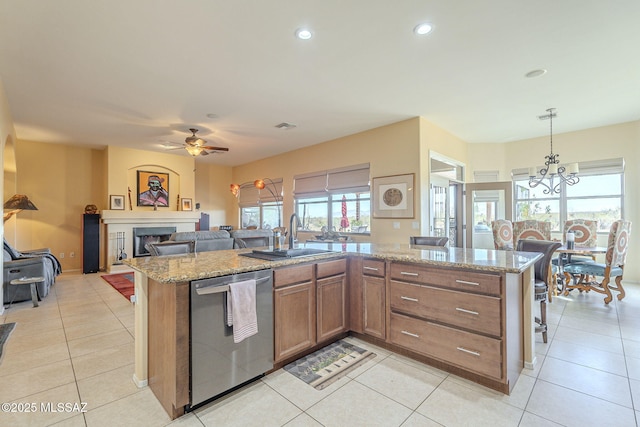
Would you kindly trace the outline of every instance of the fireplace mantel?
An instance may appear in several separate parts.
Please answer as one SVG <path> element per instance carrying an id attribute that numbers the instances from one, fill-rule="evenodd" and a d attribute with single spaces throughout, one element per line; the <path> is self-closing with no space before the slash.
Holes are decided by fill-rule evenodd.
<path id="1" fill-rule="evenodd" d="M 128 271 L 133 271 L 129 266 L 122 264 L 117 261 L 117 233 L 124 233 L 125 239 L 125 252 L 129 258 L 133 256 L 133 227 L 159 226 L 176 227 L 176 232 L 195 231 L 195 226 L 200 218 L 200 212 L 190 211 L 170 211 L 160 209 L 156 211 L 150 210 L 138 211 L 116 210 L 105 210 L 101 211 L 101 220 L 104 225 L 105 223 L 107 240 L 106 255 L 106 267 L 109 273 Z"/>
<path id="2" fill-rule="evenodd" d="M 196 223 L 200 218 L 200 213 L 193 211 L 165 211 L 161 210 L 155 211 L 151 210 L 139 211 L 113 210 L 103 210 L 101 213 L 102 222 L 106 224 L 122 224 L 155 223 Z"/>

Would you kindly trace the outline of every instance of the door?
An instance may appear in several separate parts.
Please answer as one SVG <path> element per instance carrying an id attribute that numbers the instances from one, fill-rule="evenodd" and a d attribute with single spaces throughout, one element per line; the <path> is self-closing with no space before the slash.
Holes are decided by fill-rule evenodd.
<path id="1" fill-rule="evenodd" d="M 477 249 L 494 249 L 493 236 L 491 227 L 491 223 L 497 219 L 503 219 L 512 220 L 513 216 L 512 212 L 513 208 L 512 186 L 512 182 L 493 182 L 489 183 L 484 183 L 466 184 L 465 194 L 466 214 L 466 219 L 465 223 L 466 231 L 466 247 Z"/>
<path id="2" fill-rule="evenodd" d="M 430 210 L 430 214 L 431 222 L 429 230 L 429 235 L 439 237 L 449 237 L 449 247 L 462 247 L 462 235 L 460 225 L 461 213 L 461 184 L 443 177 L 435 175 L 431 175 L 430 199 L 431 203 Z"/>
<path id="3" fill-rule="evenodd" d="M 447 237 L 449 232 L 448 215 L 448 194 L 449 180 L 444 178 L 432 175 L 430 180 L 431 182 L 430 190 L 431 210 L 431 216 L 430 235 L 438 237 Z"/>

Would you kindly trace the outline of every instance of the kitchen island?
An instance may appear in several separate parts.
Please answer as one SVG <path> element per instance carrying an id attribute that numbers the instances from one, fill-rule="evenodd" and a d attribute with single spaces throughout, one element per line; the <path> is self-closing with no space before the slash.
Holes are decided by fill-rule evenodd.
<path id="1" fill-rule="evenodd" d="M 431 337 L 457 337 L 486 349 L 483 353 L 458 347 L 463 357 L 478 357 L 481 362 L 470 378 L 508 394 L 523 366 L 533 367 L 535 363 L 533 321 L 534 304 L 532 294 L 533 264 L 541 255 L 533 253 L 471 249 L 424 247 L 398 244 L 344 243 L 325 243 L 313 242 L 300 246 L 307 248 L 328 249 L 332 252 L 303 257 L 269 261 L 241 256 L 252 249 L 217 251 L 160 257 L 133 258 L 125 262 L 135 270 L 136 305 L 135 310 L 135 368 L 134 379 L 139 386 L 149 385 L 172 418 L 182 415 L 188 399 L 189 327 L 188 288 L 191 281 L 267 269 L 285 269 L 293 266 L 347 257 L 350 267 L 347 283 L 351 297 L 352 332 L 368 334 L 367 325 L 359 321 L 367 303 L 361 299 L 368 282 L 366 275 L 368 266 L 379 262 L 386 271 L 377 283 L 382 283 L 381 322 L 386 326 L 378 338 L 379 342 L 425 355 L 425 362 L 448 360 L 447 349 L 438 349 L 434 342 L 410 341 L 423 333 L 411 332 L 413 327 Z M 444 304 L 452 304 L 458 296 L 472 305 L 454 308 L 463 316 L 478 316 L 481 309 L 467 309 L 480 301 L 494 308 L 492 325 L 481 325 L 477 332 L 469 327 L 473 319 L 457 325 L 459 319 L 431 318 L 431 311 L 437 314 L 441 306 L 405 306 L 406 301 L 422 301 L 422 295 L 409 298 L 395 293 L 409 291 L 426 292 L 424 300 L 442 300 Z M 167 353 L 177 362 L 163 367 L 162 376 L 182 380 L 160 386 L 153 384 L 159 375 L 149 377 L 149 355 L 159 351 Z M 152 343 L 150 349 L 149 330 L 166 331 L 166 341 Z M 148 317 L 150 307 L 164 315 Z M 504 357 L 505 361 L 481 360 L 486 357 Z M 461 359 L 462 372 L 470 364 Z M 490 379 L 485 382 L 477 380 L 486 374 Z M 431 283 L 436 279 L 442 281 L 442 285 Z M 436 352 L 423 351 L 426 346 Z M 503 355 L 509 352 L 509 362 Z"/>

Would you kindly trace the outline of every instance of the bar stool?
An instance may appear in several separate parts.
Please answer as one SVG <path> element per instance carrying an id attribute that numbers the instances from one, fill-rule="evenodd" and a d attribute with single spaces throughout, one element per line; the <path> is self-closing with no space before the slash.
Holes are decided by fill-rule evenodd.
<path id="1" fill-rule="evenodd" d="M 535 329 L 535 333 L 542 332 L 543 342 L 547 344 L 546 305 L 549 286 L 552 280 L 551 269 L 551 260 L 554 253 L 562 244 L 557 242 L 542 240 L 518 240 L 516 248 L 516 251 L 531 252 L 538 252 L 543 254 L 543 257 L 536 262 L 534 268 L 535 277 L 534 284 L 534 297 L 535 301 L 540 301 L 541 308 L 540 318 L 535 318 L 537 325 Z"/>

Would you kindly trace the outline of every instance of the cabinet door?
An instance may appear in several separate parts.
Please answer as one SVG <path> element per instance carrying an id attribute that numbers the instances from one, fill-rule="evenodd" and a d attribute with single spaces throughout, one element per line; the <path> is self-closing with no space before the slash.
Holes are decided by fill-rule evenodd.
<path id="1" fill-rule="evenodd" d="M 385 297 L 385 280 L 379 277 L 365 276 L 363 278 L 363 297 L 364 319 L 364 333 L 385 340 L 386 330 L 385 326 L 386 322 Z"/>
<path id="2" fill-rule="evenodd" d="M 317 341 L 321 342 L 336 335 L 348 330 L 346 303 L 346 275 L 343 274 L 333 277 L 317 280 Z"/>
<path id="3" fill-rule="evenodd" d="M 316 305 L 314 284 L 312 280 L 298 284 L 275 289 L 274 296 L 275 330 L 275 362 L 280 361 L 315 345 L 316 319 Z"/>

